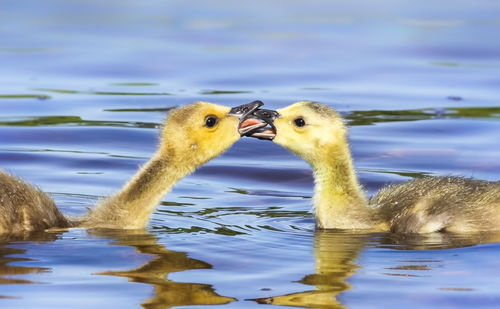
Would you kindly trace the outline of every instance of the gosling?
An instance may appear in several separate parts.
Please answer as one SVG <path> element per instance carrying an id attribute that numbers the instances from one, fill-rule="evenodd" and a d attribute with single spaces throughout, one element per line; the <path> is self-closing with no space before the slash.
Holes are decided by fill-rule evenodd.
<path id="1" fill-rule="evenodd" d="M 309 163 L 314 172 L 315 185 L 314 194 L 314 211 L 318 228 L 328 229 L 368 229 L 374 231 L 388 231 L 398 233 L 414 233 L 453 232 L 461 233 L 494 230 L 500 230 L 500 182 L 492 182 L 455 177 L 428 177 L 417 179 L 398 185 L 390 185 L 382 189 L 369 200 L 360 184 L 354 168 L 346 135 L 347 131 L 346 125 L 339 114 L 329 107 L 318 103 L 302 101 L 276 111 L 258 110 L 249 115 L 252 119 L 259 118 L 264 122 L 271 124 L 271 128 L 259 128 L 245 133 L 246 135 L 269 140 L 286 148 Z"/>
<path id="2" fill-rule="evenodd" d="M 169 114 L 163 128 L 158 149 L 149 161 L 115 194 L 99 202 L 97 206 L 82 218 L 68 218 L 63 215 L 49 196 L 40 190 L 9 174 L 0 170 L 0 234 L 22 234 L 56 228 L 82 227 L 88 228 L 139 229 L 145 228 L 152 213 L 162 198 L 177 181 L 193 172 L 196 168 L 224 152 L 241 137 L 238 128 L 242 116 L 253 111 L 263 104 L 259 100 L 251 103 L 233 108 L 218 105 L 206 102 L 199 102 L 175 109 Z"/>

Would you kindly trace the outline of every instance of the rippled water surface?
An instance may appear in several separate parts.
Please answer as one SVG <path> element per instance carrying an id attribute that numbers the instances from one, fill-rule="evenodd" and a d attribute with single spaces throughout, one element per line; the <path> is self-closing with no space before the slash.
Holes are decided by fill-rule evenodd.
<path id="1" fill-rule="evenodd" d="M 498 181 L 500 173 L 500 3 L 493 1 L 362 1 L 208 1 L 4 1 L 0 6 L 0 167 L 29 181 L 50 194 L 66 215 L 81 215 L 99 199 L 118 189 L 155 150 L 159 127 L 170 108 L 202 99 L 234 107 L 260 98 L 268 108 L 279 108 L 302 99 L 322 102 L 338 109 L 347 119 L 356 168 L 365 188 L 371 195 L 384 185 L 426 175 L 458 175 Z M 325 308 L 499 308 L 500 304 L 500 234 L 402 236 L 315 230 L 311 207 L 313 181 L 309 165 L 271 142 L 243 138 L 221 156 L 178 183 L 157 208 L 146 231 L 90 231 L 79 229 L 33 235 L 26 239 L 0 238 L 0 308 L 108 308 L 163 308 L 213 305 L 226 308 L 253 308 L 272 305 Z"/>

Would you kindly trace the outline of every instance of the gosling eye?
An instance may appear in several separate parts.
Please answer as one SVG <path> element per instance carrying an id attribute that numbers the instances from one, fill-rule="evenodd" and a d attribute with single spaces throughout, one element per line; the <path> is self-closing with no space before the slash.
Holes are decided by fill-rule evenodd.
<path id="1" fill-rule="evenodd" d="M 305 120 L 301 117 L 299 117 L 293 120 L 294 124 L 298 127 L 302 127 L 306 125 L 306 124 Z"/>
<path id="2" fill-rule="evenodd" d="M 205 126 L 209 128 L 212 128 L 217 125 L 218 121 L 218 118 L 216 116 L 210 115 L 205 118 Z"/>

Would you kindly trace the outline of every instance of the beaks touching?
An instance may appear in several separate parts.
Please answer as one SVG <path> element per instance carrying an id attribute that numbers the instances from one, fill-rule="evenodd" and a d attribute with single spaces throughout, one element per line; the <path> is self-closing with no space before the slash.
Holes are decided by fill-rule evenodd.
<path id="1" fill-rule="evenodd" d="M 240 118 L 238 126 L 238 130 L 241 136 L 245 135 L 249 132 L 256 129 L 260 128 L 266 125 L 261 122 L 257 120 L 253 121 L 247 118 L 261 106 L 263 105 L 263 102 L 257 100 L 250 103 L 242 105 L 235 107 L 230 110 L 229 115 L 235 116 Z"/>
<path id="2" fill-rule="evenodd" d="M 248 136 L 262 139 L 273 140 L 276 134 L 276 129 L 273 123 L 274 121 L 279 115 L 275 110 L 259 109 L 264 103 L 258 100 L 250 103 L 235 107 L 230 110 L 229 114 L 240 118 L 238 129 L 241 136 Z"/>
<path id="3" fill-rule="evenodd" d="M 240 135 L 245 136 L 254 137 L 260 139 L 273 140 L 276 134 L 276 129 L 273 123 L 274 121 L 279 115 L 276 111 L 264 109 L 257 109 L 250 114 L 242 121 L 240 121 L 239 130 Z"/>

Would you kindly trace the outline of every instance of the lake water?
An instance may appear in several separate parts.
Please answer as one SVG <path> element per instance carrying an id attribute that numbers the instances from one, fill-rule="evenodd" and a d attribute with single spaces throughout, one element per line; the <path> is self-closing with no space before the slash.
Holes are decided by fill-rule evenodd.
<path id="1" fill-rule="evenodd" d="M 424 2 L 387 0 L 367 1 L 191 1 L 3 0 L 0 6 L 0 167 L 48 191 L 66 215 L 81 215 L 99 199 L 118 189 L 154 151 L 160 126 L 168 109 L 202 99 L 234 107 L 255 100 L 264 100 L 266 108 L 279 108 L 299 100 L 314 100 L 335 107 L 348 119 L 354 161 L 363 185 L 371 195 L 387 183 L 400 182 L 423 175 L 458 175 L 488 180 L 500 179 L 500 2 L 463 0 Z M 261 308 L 265 304 L 319 308 L 498 308 L 500 304 L 500 233 L 485 233 L 469 235 L 438 234 L 415 236 L 315 230 L 311 209 L 313 179 L 308 165 L 274 143 L 243 138 L 225 153 L 178 183 L 157 208 L 145 232 L 71 230 L 58 233 L 41 233 L 26 239 L 0 239 L 0 308 L 138 308 L 203 307 L 238 308 Z"/>

